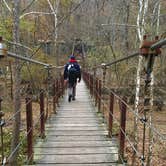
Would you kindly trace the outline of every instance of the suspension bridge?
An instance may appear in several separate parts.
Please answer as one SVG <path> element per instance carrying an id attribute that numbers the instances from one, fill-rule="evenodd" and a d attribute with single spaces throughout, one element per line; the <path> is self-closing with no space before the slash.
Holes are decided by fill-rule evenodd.
<path id="1" fill-rule="evenodd" d="M 144 42 L 141 48 L 141 52 L 139 52 L 106 64 L 102 64 L 94 67 L 92 71 L 82 70 L 82 79 L 81 83 L 77 85 L 77 90 L 76 101 L 68 103 L 62 75 L 55 78 L 50 77 L 50 72 L 53 70 L 59 70 L 63 67 L 58 67 L 14 54 L 15 53 L 8 52 L 8 56 L 16 58 L 43 66 L 44 66 L 48 73 L 48 76 L 46 88 L 38 91 L 38 100 L 37 105 L 29 85 L 26 86 L 25 105 L 24 103 L 25 111 L 26 129 L 14 151 L 7 155 L 5 153 L 4 138 L 12 133 L 3 132 L 5 128 L 8 128 L 15 116 L 20 110 L 13 115 L 6 118 L 2 110 L 0 114 L 1 138 L 1 157 L 2 165 L 6 165 L 10 164 L 10 160 L 14 154 L 18 151 L 22 144 L 26 143 L 27 150 L 26 148 L 27 159 L 23 165 L 71 165 L 77 165 L 81 166 L 88 165 L 100 166 L 113 165 L 124 165 L 128 163 L 130 165 L 153 165 L 154 159 L 152 152 L 153 141 L 154 137 L 165 147 L 165 135 L 161 134 L 151 123 L 149 119 L 150 105 L 151 99 L 149 93 L 150 78 L 153 66 L 152 63 L 156 55 L 160 52 L 159 48 L 166 44 L 166 39 L 154 43 Z M 110 66 L 140 55 L 140 54 L 145 57 L 147 66 L 146 65 L 145 91 L 144 106 L 140 115 L 131 105 L 129 105 L 125 96 L 121 96 L 110 88 L 105 86 L 106 69 Z M 133 135 L 127 131 L 128 124 L 126 118 L 132 116 L 136 121 Z M 96 76 L 95 69 L 97 68 L 102 69 L 103 73 L 102 79 Z M 146 130 L 150 130 L 150 136 L 147 136 Z M 40 138 L 34 140 L 34 136 L 40 136 Z M 146 145 L 146 140 L 148 139 L 149 143 L 150 144 Z M 1 100 L 1 111 L 2 109 L 3 101 Z M 36 108 L 33 108 L 33 103 L 35 103 Z M 141 135 L 139 132 L 138 127 L 141 129 Z M 127 120 L 131 123 L 131 118 Z M 139 143 L 139 139 L 141 139 L 141 143 Z M 38 127 L 38 130 L 33 130 Z"/>
<path id="2" fill-rule="evenodd" d="M 118 149 L 115 140 L 108 139 L 108 133 L 106 128 L 103 124 L 103 120 L 96 111 L 92 103 L 92 99 L 89 94 L 84 82 L 82 81 L 77 87 L 77 97 L 76 101 L 72 101 L 70 104 L 65 96 L 60 102 L 60 106 L 57 110 L 57 114 L 55 114 L 50 118 L 46 127 L 47 137 L 43 142 L 38 142 L 35 148 L 35 160 L 37 165 L 48 165 L 52 164 L 61 165 L 61 164 L 65 165 L 69 164 L 80 165 L 91 165 L 89 164 L 98 165 L 116 165 L 118 158 Z"/>

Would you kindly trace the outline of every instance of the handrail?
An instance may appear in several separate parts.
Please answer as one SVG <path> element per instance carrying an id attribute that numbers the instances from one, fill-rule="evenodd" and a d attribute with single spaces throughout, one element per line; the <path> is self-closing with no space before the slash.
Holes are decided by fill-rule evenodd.
<path id="1" fill-rule="evenodd" d="M 86 81 L 86 84 L 90 90 L 90 94 L 95 97 L 94 98 L 95 102 L 95 106 L 99 106 L 98 109 L 99 112 L 103 114 L 103 118 L 107 118 L 109 124 L 107 124 L 108 126 L 108 135 L 110 136 L 112 136 L 112 128 L 113 120 L 119 127 L 119 129 L 123 135 L 130 146 L 130 147 L 140 161 L 141 166 L 142 165 L 146 165 L 146 161 L 144 156 L 143 156 L 141 151 L 135 147 L 135 143 L 134 145 L 132 138 L 131 140 L 129 136 L 123 129 L 120 125 L 120 123 L 118 119 L 113 113 L 113 111 L 107 109 L 114 109 L 112 102 L 114 103 L 114 98 L 113 100 L 111 96 L 110 99 L 110 108 L 109 106 L 102 97 L 102 94 L 100 94 L 101 89 L 100 88 L 102 87 L 99 87 L 99 78 L 98 78 L 87 72 L 83 72 L 85 83 Z M 152 125 L 151 126 L 150 122 L 144 120 L 144 118 L 139 114 L 118 95 L 112 90 L 109 88 L 105 86 L 104 87 L 102 86 L 108 93 L 108 95 L 112 95 L 118 100 L 120 105 L 120 109 L 121 109 L 123 104 L 124 105 L 128 108 L 128 111 L 132 113 L 132 116 L 138 119 L 139 124 L 144 125 L 152 131 L 154 136 L 158 139 L 159 143 L 165 145 L 166 141 L 166 137 L 161 133 Z M 120 159 L 123 163 L 124 162 L 123 159 L 125 160 L 123 154 L 123 150 L 124 146 L 122 143 L 122 149 L 119 151 L 122 151 L 122 156 L 120 152 L 119 155 L 119 161 Z M 98 105 L 102 105 L 103 106 L 102 108 Z M 120 110 L 120 111 L 122 114 L 123 110 Z M 109 111 L 110 112 L 105 112 L 105 111 Z M 109 117 L 105 117 L 108 116 L 110 116 Z M 111 115 L 112 118 L 110 118 Z M 124 140 L 121 141 L 124 142 Z M 97 83 L 96 81 L 97 79 Z M 111 119 L 111 123 L 110 121 Z"/>
<path id="2" fill-rule="evenodd" d="M 14 53 L 8 51 L 8 56 L 22 60 L 26 61 L 37 64 L 47 67 L 50 67 L 52 65 L 45 63 L 41 62 L 30 58 L 21 56 Z"/>
<path id="3" fill-rule="evenodd" d="M 26 61 L 40 65 L 41 65 L 48 69 L 55 69 L 53 68 L 60 69 L 61 69 L 65 66 L 57 66 L 50 64 L 46 63 L 36 60 L 35 60 L 31 58 L 26 57 L 19 55 L 16 54 L 8 51 L 9 52 L 7 52 L 9 57 L 16 58 L 21 60 Z"/>
<path id="4" fill-rule="evenodd" d="M 137 56 L 141 54 L 139 52 L 135 52 L 137 53 L 134 53 L 128 56 L 121 58 L 110 63 L 105 64 L 105 66 L 111 66 L 112 65 L 123 61 Z"/>
<path id="5" fill-rule="evenodd" d="M 45 104 L 41 102 L 44 102 L 44 94 L 43 96 L 43 100 L 40 100 L 40 109 L 39 114 L 40 114 L 35 123 L 32 127 L 28 129 L 28 130 L 23 137 L 16 146 L 14 150 L 7 156 L 6 155 L 6 160 L 3 160 L 2 163 L 4 165 L 8 164 L 8 163 L 12 157 L 20 147 L 25 139 L 27 138 L 27 140 L 30 144 L 30 146 L 27 151 L 28 151 L 28 160 L 26 161 L 31 162 L 33 159 L 33 150 L 29 149 L 32 148 L 32 144 L 31 144 L 33 141 L 32 142 L 33 137 L 27 137 L 36 125 L 40 122 L 40 137 L 43 138 L 45 137 L 44 128 L 46 120 L 48 116 L 47 112 L 44 110 L 46 110 L 46 106 L 44 106 Z M 61 77 L 52 82 L 51 82 L 50 86 L 51 85 L 53 93 L 51 94 L 54 94 L 49 97 L 53 98 L 53 111 L 52 109 L 48 112 L 56 113 L 56 108 L 58 105 L 58 101 L 61 96 L 62 96 L 64 91 L 63 80 L 62 75 Z M 26 108 L 26 112 L 29 113 L 29 111 L 27 105 L 31 104 L 33 102 L 33 98 L 31 94 L 27 95 L 29 96 L 29 100 L 25 102 L 27 103 L 25 104 Z M 3 127 L 7 126 L 12 119 L 22 110 L 20 108 L 16 113 L 7 119 L 4 126 Z M 43 88 L 37 95 L 40 95 L 45 91 L 49 89 L 44 90 Z M 7 137 L 10 132 L 4 135 Z M 32 121 L 33 116 L 31 120 L 30 118 L 29 121 Z M 47 101 L 45 100 L 45 102 L 49 102 Z M 2 139 L 3 137 L 4 133 L 2 136 Z M 41 65 L 43 65 L 42 63 Z"/>
<path id="6" fill-rule="evenodd" d="M 103 63 L 92 68 L 94 69 L 106 67 L 111 66 L 118 63 L 128 59 L 133 58 L 137 56 L 141 55 L 140 52 L 136 52 L 132 54 L 116 60 L 112 62 L 107 63 Z M 166 45 L 166 39 L 163 39 L 159 41 L 154 44 L 149 48 L 152 50 L 156 50 L 154 49 L 160 48 L 165 45 Z"/>
<path id="7" fill-rule="evenodd" d="M 164 39 L 163 39 L 159 41 L 151 46 L 151 49 L 154 50 L 158 48 L 160 48 L 165 45 L 166 45 L 166 38 Z"/>

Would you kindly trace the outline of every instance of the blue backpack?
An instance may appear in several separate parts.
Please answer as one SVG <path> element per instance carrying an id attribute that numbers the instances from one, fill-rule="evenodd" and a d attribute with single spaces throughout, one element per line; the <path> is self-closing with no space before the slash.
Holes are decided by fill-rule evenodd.
<path id="1" fill-rule="evenodd" d="M 68 67 L 68 75 L 69 81 L 75 81 L 77 78 L 77 72 L 78 74 L 76 67 L 75 69 L 75 65 L 73 64 L 69 64 Z"/>

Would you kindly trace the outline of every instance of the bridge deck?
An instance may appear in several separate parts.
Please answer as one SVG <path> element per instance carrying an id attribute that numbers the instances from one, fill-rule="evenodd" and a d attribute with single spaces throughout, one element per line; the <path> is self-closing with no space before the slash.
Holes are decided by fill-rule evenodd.
<path id="1" fill-rule="evenodd" d="M 117 145 L 115 140 L 110 140 L 107 136 L 107 132 L 105 127 L 99 114 L 97 114 L 93 105 L 87 89 L 83 81 L 77 85 L 77 92 L 76 101 L 73 101 L 69 104 L 67 100 L 67 94 L 62 100 L 58 109 L 58 113 L 50 118 L 46 126 L 46 132 L 47 138 L 43 141 L 39 141 L 35 146 L 35 153 L 34 158 L 36 165 L 58 165 L 69 166 L 73 165 L 84 166 L 88 165 L 99 166 L 117 165 L 118 155 Z"/>

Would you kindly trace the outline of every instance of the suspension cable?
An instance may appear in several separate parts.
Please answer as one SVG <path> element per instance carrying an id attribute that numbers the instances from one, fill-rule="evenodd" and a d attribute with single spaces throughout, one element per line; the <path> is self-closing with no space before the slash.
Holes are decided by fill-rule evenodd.
<path id="1" fill-rule="evenodd" d="M 9 118 L 5 121 L 5 125 L 8 125 L 11 120 L 15 118 L 16 115 L 20 112 L 21 112 L 21 108 L 16 112 L 14 113 L 16 114 L 14 114 Z M 28 100 L 30 101 L 26 103 L 26 105 L 33 101 L 33 99 L 30 99 L 32 100 Z M 39 95 L 43 92 L 41 92 L 37 95 Z"/>
<path id="2" fill-rule="evenodd" d="M 135 52 L 137 53 L 134 53 L 130 55 L 119 59 L 109 63 L 104 64 L 104 66 L 107 66 L 105 67 L 110 66 L 112 66 L 110 65 L 116 64 L 125 60 L 135 57 L 140 55 L 140 52 Z M 166 39 L 162 39 L 164 40 L 161 40 L 157 42 L 150 47 L 151 50 L 156 50 L 154 49 L 160 48 L 165 45 L 166 45 Z M 93 67 L 93 69 L 100 68 L 98 67 L 103 67 L 103 65 L 100 64 L 100 65 Z"/>
<path id="3" fill-rule="evenodd" d="M 145 164 L 141 158 L 141 156 L 137 150 L 134 146 L 133 144 L 125 132 L 120 126 L 119 124 L 120 124 L 117 118 L 110 112 L 108 113 L 111 114 L 111 115 L 117 124 L 119 125 L 120 129 L 125 136 L 125 137 L 134 151 L 141 160 L 142 164 L 145 166 Z M 122 103 L 123 101 L 124 100 L 119 97 L 119 99 Z M 104 104 L 105 104 L 104 100 L 100 101 Z M 125 102 L 123 103 L 127 106 Z M 121 100 L 120 100 L 120 99 L 121 99 Z"/>
<path id="4" fill-rule="evenodd" d="M 29 133 L 31 132 L 34 127 L 36 127 L 36 126 L 41 118 L 41 117 L 44 113 L 43 111 L 42 115 L 41 113 L 36 123 L 34 123 L 34 124 L 29 130 L 29 132 L 28 130 L 25 136 L 24 136 L 20 142 L 16 147 L 11 153 L 7 159 L 6 163 L 2 164 L 5 165 L 15 153 L 21 145 L 26 138 Z"/>
<path id="5" fill-rule="evenodd" d="M 117 98 L 122 102 L 128 107 L 130 112 L 134 113 L 135 116 L 141 120 L 141 119 L 143 118 L 132 109 L 134 108 L 130 108 L 132 107 L 128 105 L 121 97 L 116 94 L 111 90 L 110 89 L 111 93 L 113 93 L 116 97 Z M 147 125 L 148 128 L 151 128 L 154 133 L 156 133 L 157 136 L 164 141 L 166 140 L 166 137 L 158 132 L 156 128 L 151 126 L 148 122 L 142 121 L 141 121 L 142 123 Z"/>
<path id="6" fill-rule="evenodd" d="M 8 56 L 19 59 L 33 63 L 38 64 L 44 66 L 49 67 L 52 65 L 45 63 L 41 62 L 30 58 L 21 56 L 11 52 L 8 52 Z"/>

